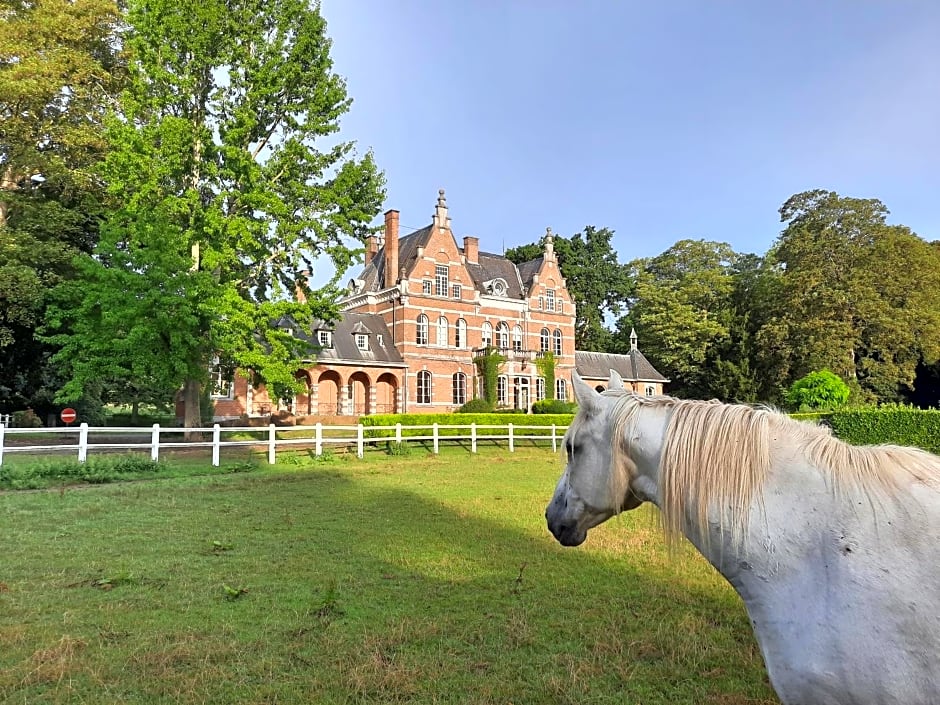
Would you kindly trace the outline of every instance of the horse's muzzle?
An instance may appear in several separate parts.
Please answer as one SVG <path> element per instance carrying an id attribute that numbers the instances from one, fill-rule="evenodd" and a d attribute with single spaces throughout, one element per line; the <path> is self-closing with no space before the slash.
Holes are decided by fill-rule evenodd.
<path id="1" fill-rule="evenodd" d="M 546 515 L 547 521 L 548 529 L 560 544 L 564 546 L 571 547 L 577 546 L 581 544 L 586 540 L 587 532 L 580 530 L 576 524 L 566 524 L 562 522 L 554 521 Z"/>

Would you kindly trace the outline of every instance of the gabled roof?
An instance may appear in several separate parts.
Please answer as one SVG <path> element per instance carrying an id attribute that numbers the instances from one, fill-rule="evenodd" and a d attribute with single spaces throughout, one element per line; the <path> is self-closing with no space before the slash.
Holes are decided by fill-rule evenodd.
<path id="1" fill-rule="evenodd" d="M 657 371 L 639 350 L 633 349 L 627 354 L 619 354 L 579 351 L 575 351 L 575 363 L 578 374 L 584 379 L 608 379 L 610 370 L 616 371 L 625 381 L 638 382 L 666 382 L 670 381 Z"/>
<path id="2" fill-rule="evenodd" d="M 474 281 L 474 285 L 477 290 L 484 294 L 490 293 L 486 285 L 496 279 L 501 279 L 506 282 L 506 298 L 519 299 L 524 297 L 522 283 L 518 271 L 514 263 L 503 256 L 484 252 L 478 252 L 478 264 L 467 263 L 466 267 Z"/>
<path id="3" fill-rule="evenodd" d="M 544 262 L 544 256 L 540 256 L 535 259 L 523 263 L 518 266 L 519 275 L 522 283 L 526 290 L 531 290 L 533 280 L 535 275 L 539 272 Z"/>
<path id="4" fill-rule="evenodd" d="M 433 226 L 429 225 L 421 229 L 399 239 L 399 268 L 408 270 L 412 268 L 417 258 L 417 249 L 428 245 Z M 359 277 L 364 283 L 364 291 L 377 291 L 385 288 L 385 247 L 383 246 L 374 256 L 370 263 L 366 266 Z M 393 280 L 398 281 L 398 273 L 396 272 Z"/>
<path id="5" fill-rule="evenodd" d="M 309 332 L 302 332 L 288 319 L 281 319 L 278 323 L 279 327 L 292 328 L 296 337 L 309 343 L 312 351 L 312 356 L 317 362 L 362 364 L 383 363 L 392 366 L 406 366 L 398 350 L 394 347 L 392 337 L 382 317 L 376 314 L 342 312 L 337 321 L 325 321 L 318 319 L 313 321 Z M 314 332 L 328 329 L 332 334 L 332 348 L 322 348 Z M 355 337 L 356 333 L 369 335 L 369 350 L 360 350 L 356 344 Z"/>

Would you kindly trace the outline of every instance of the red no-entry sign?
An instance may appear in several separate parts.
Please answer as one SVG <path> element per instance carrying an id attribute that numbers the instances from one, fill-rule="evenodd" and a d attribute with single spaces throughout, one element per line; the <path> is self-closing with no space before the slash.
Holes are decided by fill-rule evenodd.
<path id="1" fill-rule="evenodd" d="M 60 416 L 61 419 L 64 423 L 69 424 L 75 421 L 77 417 L 76 411 L 72 408 L 66 408 L 61 411 Z"/>

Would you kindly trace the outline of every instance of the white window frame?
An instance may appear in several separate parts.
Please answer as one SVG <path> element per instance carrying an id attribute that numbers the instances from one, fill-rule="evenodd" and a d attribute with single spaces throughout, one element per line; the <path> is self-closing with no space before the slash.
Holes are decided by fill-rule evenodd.
<path id="1" fill-rule="evenodd" d="M 561 378 L 557 378 L 555 382 L 555 396 L 556 400 L 564 402 L 567 401 L 567 385 L 565 380 Z"/>
<path id="2" fill-rule="evenodd" d="M 449 292 L 449 267 L 446 265 L 435 265 L 434 293 L 438 296 L 446 297 Z"/>
<path id="3" fill-rule="evenodd" d="M 433 281 L 429 279 L 424 279 L 426 280 L 422 280 L 422 294 L 427 295 L 431 295 L 433 292 Z"/>
<path id="4" fill-rule="evenodd" d="M 535 387 L 535 401 L 541 401 L 545 399 L 545 381 L 544 377 L 537 377 Z"/>
<path id="5" fill-rule="evenodd" d="M 644 392 L 646 396 L 656 396 L 656 384 L 646 384 Z"/>
<path id="6" fill-rule="evenodd" d="M 327 330 L 320 330 L 316 332 L 319 345 L 323 348 L 332 348 L 332 332 Z"/>
<path id="7" fill-rule="evenodd" d="M 429 370 L 422 370 L 417 373 L 416 392 L 416 404 L 431 404 L 433 399 L 432 392 L 433 379 Z"/>
<path id="8" fill-rule="evenodd" d="M 230 400 L 234 398 L 234 374 L 229 376 L 227 366 L 223 365 L 219 356 L 214 356 L 209 367 L 209 381 L 212 385 L 212 390 L 210 394 L 210 399 L 226 400 Z"/>
<path id="9" fill-rule="evenodd" d="M 544 296 L 540 295 L 538 297 L 537 310 L 543 310 L 544 308 Z"/>
<path id="10" fill-rule="evenodd" d="M 486 320 L 481 326 L 481 347 L 486 348 L 492 346 L 493 342 L 493 326 Z"/>
<path id="11" fill-rule="evenodd" d="M 369 351 L 368 335 L 361 333 L 356 333 L 355 338 L 357 349 L 361 351 Z"/>
<path id="12" fill-rule="evenodd" d="M 451 284 L 451 298 L 460 300 L 462 295 L 462 290 L 460 284 Z"/>
<path id="13" fill-rule="evenodd" d="M 555 356 L 558 357 L 562 355 L 563 344 L 562 341 L 562 335 L 560 330 L 556 329 L 552 334 L 552 350 Z"/>
<path id="14" fill-rule="evenodd" d="M 497 342 L 496 348 L 497 347 L 502 350 L 505 349 L 509 349 L 510 345 L 510 330 L 508 324 L 502 320 L 497 326 L 496 330 Z"/>
<path id="15" fill-rule="evenodd" d="M 551 312 L 555 311 L 555 289 L 546 289 L 546 310 Z"/>
<path id="16" fill-rule="evenodd" d="M 512 328 L 512 350 L 519 352 L 523 350 L 523 332 L 521 326 L 517 325 Z"/>
<path id="17" fill-rule="evenodd" d="M 429 344 L 429 318 L 424 314 L 420 314 L 417 319 L 416 339 L 416 344 L 426 346 Z"/>
<path id="18" fill-rule="evenodd" d="M 461 318 L 457 320 L 455 327 L 455 347 L 459 349 L 466 347 L 467 343 L 467 324 L 466 320 Z"/>
<path id="19" fill-rule="evenodd" d="M 448 319 L 442 315 L 438 320 L 436 328 L 436 343 L 438 347 L 446 347 L 448 344 Z"/>
<path id="20" fill-rule="evenodd" d="M 505 375 L 499 375 L 497 379 L 497 403 L 501 406 L 508 406 L 508 377 Z"/>
<path id="21" fill-rule="evenodd" d="M 540 332 L 540 351 L 544 353 L 551 350 L 551 332 L 546 328 L 542 328 Z"/>
<path id="22" fill-rule="evenodd" d="M 452 382 L 453 404 L 458 405 L 462 405 L 466 403 L 466 375 L 462 372 L 457 372 L 452 377 Z"/>

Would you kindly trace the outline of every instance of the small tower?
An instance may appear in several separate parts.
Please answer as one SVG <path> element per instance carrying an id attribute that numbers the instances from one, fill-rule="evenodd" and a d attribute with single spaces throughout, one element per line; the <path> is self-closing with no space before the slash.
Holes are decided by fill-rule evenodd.
<path id="1" fill-rule="evenodd" d="M 439 229 L 446 229 L 450 230 L 451 226 L 450 222 L 444 189 L 440 189 L 434 214 L 432 219 L 435 227 Z"/>
<path id="2" fill-rule="evenodd" d="M 547 227 L 545 236 L 544 237 L 545 242 L 544 249 L 544 259 L 547 261 L 555 261 L 554 246 L 553 242 L 554 240 L 554 236 L 552 232 L 551 227 Z"/>
<path id="3" fill-rule="evenodd" d="M 637 335 L 634 328 L 631 328 L 630 339 L 631 352 L 633 351 L 637 351 L 638 349 L 637 339 Z"/>

